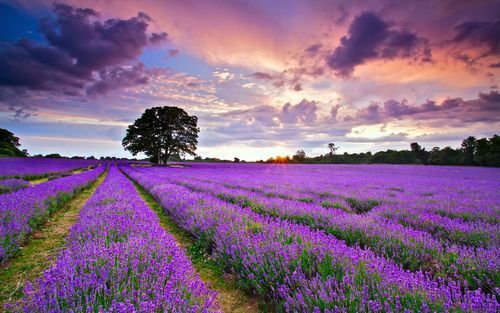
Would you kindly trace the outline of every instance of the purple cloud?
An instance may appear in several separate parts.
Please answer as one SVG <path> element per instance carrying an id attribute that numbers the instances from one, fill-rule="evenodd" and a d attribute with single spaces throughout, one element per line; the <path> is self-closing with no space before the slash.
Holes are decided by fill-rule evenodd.
<path id="1" fill-rule="evenodd" d="M 493 21 L 468 21 L 459 24 L 452 28 L 456 33 L 451 41 L 457 43 L 467 43 L 474 47 L 482 47 L 486 49 L 478 58 L 497 55 L 500 53 L 500 19 Z"/>
<path id="2" fill-rule="evenodd" d="M 177 49 L 169 49 L 168 54 L 169 57 L 173 57 L 178 55 L 181 52 Z"/>
<path id="3" fill-rule="evenodd" d="M 91 95 L 104 94 L 111 90 L 119 88 L 123 88 L 147 83 L 149 78 L 147 71 L 142 63 L 139 63 L 131 68 L 127 68 L 118 66 L 111 68 L 107 68 L 99 72 L 100 79 L 95 83 L 91 85 L 87 88 L 87 93 Z"/>
<path id="4" fill-rule="evenodd" d="M 99 13 L 91 9 L 82 9 L 63 4 L 57 3 L 54 6 L 55 19 L 41 19 L 40 30 L 48 44 L 41 44 L 22 39 L 14 43 L 5 43 L 0 46 L 0 88 L 14 88 L 20 91 L 31 90 L 40 90 L 73 95 L 79 95 L 83 93 L 103 93 L 109 90 L 121 87 L 126 87 L 148 82 L 143 76 L 147 75 L 143 65 L 137 62 L 137 58 L 147 45 L 158 43 L 167 39 L 166 33 L 147 35 L 147 30 L 150 19 L 146 14 L 140 13 L 135 17 L 126 20 L 118 19 L 99 20 Z M 131 63 L 137 64 L 131 68 L 123 66 Z"/>
<path id="5" fill-rule="evenodd" d="M 317 101 L 304 99 L 296 104 L 288 102 L 283 105 L 281 109 L 268 105 L 262 105 L 246 110 L 235 110 L 224 114 L 225 117 L 234 117 L 249 123 L 257 123 L 267 127 L 277 126 L 281 123 L 284 124 L 305 125 L 312 124 L 318 120 L 317 112 L 319 108 Z"/>
<path id="6" fill-rule="evenodd" d="M 249 76 L 258 80 L 270 81 L 274 87 L 281 88 L 285 86 L 285 85 L 289 86 L 291 90 L 298 92 L 304 89 L 300 81 L 301 77 L 304 73 L 304 70 L 300 69 L 289 69 L 277 74 L 271 74 L 263 72 L 256 72 L 249 75 Z"/>
<path id="7" fill-rule="evenodd" d="M 260 72 L 257 72 L 250 74 L 250 76 L 256 79 L 263 80 L 273 80 L 275 77 L 272 75 L 268 73 Z"/>
<path id="8" fill-rule="evenodd" d="M 297 104 L 295 106 L 288 102 L 283 106 L 282 111 L 281 119 L 283 123 L 290 124 L 299 124 L 297 123 L 309 124 L 314 123 L 317 119 L 316 113 L 318 109 L 318 103 L 315 101 L 311 101 L 304 99 Z"/>
<path id="9" fill-rule="evenodd" d="M 168 40 L 168 34 L 164 32 L 162 33 L 152 33 L 150 37 L 149 38 L 149 43 L 153 45 L 161 44 L 162 43 Z"/>
<path id="10" fill-rule="evenodd" d="M 448 122 L 455 123 L 496 122 L 500 121 L 500 94 L 496 91 L 492 91 L 488 93 L 480 93 L 477 99 L 465 100 L 461 98 L 449 98 L 445 100 L 439 105 L 432 101 L 428 101 L 419 105 L 411 105 L 404 101 L 389 100 L 382 104 L 376 103 L 372 103 L 368 106 L 358 110 L 355 114 L 354 118 L 350 116 L 345 117 L 343 121 L 350 122 L 354 121 L 359 124 L 368 123 L 383 123 L 392 120 L 399 120 L 403 119 L 424 121 L 437 120 L 441 120 L 445 124 Z"/>
<path id="11" fill-rule="evenodd" d="M 348 35 L 341 38 L 339 46 L 331 54 L 326 57 L 327 64 L 331 68 L 340 76 L 348 76 L 353 72 L 355 67 L 372 59 L 392 59 L 400 57 L 419 57 L 423 61 L 431 61 L 431 51 L 427 44 L 427 40 L 409 31 L 398 29 L 383 20 L 373 13 L 369 12 L 365 12 L 355 18 L 349 28 Z"/>

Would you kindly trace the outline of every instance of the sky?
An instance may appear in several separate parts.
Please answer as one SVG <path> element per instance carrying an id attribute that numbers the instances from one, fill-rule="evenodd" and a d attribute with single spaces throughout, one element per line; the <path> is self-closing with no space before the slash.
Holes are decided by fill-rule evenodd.
<path id="1" fill-rule="evenodd" d="M 199 119 L 200 135 L 197 153 L 203 157 L 256 160 L 278 155 L 291 155 L 301 148 L 309 155 L 327 154 L 327 143 L 333 142 L 340 147 L 338 153 L 407 149 L 415 141 L 428 149 L 447 146 L 457 147 L 466 136 L 487 137 L 500 133 L 500 95 L 498 89 L 498 77 L 500 73 L 500 1 L 439 0 L 419 1 L 393 0 L 369 1 L 293 0 L 203 0 L 133 0 L 8 1 L 0 0 L 0 127 L 8 129 L 20 137 L 22 146 L 32 154 L 60 153 L 67 156 L 82 155 L 131 157 L 120 145 L 127 127 L 148 108 L 156 106 L 178 106 Z"/>

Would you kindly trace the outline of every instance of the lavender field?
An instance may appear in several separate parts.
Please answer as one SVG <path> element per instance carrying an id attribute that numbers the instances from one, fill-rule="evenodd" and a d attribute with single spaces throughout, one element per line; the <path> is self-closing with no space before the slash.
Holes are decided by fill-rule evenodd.
<path id="1" fill-rule="evenodd" d="M 24 158 L 0 158 L 0 179 L 13 177 L 20 178 L 37 178 L 47 176 L 54 174 L 63 173 L 78 169 L 86 168 L 90 166 L 95 166 L 98 162 L 94 160 L 76 159 L 61 159 L 39 158 L 32 158 L 28 159 Z"/>
<path id="2" fill-rule="evenodd" d="M 260 312 L 297 313 L 500 313 L 500 0 L 388 0 L 366 1 L 334 0 L 148 0 L 140 1 L 0 0 L 0 312 L 51 313 L 256 313 Z"/>
<path id="3" fill-rule="evenodd" d="M 500 170 L 491 168 L 375 165 L 236 164 L 224 163 L 183 163 L 176 167 L 155 166 L 119 161 L 100 164 L 97 168 L 0 195 L 1 257 L 6 265 L 16 260 L 16 251 L 29 241 L 31 230 L 44 226 L 44 220 L 59 209 L 53 199 L 67 195 L 75 196 L 99 177 L 105 178 L 82 207 L 63 244 L 43 273 L 25 282 L 23 291 L 16 301 L 7 301 L 7 312 L 231 312 L 227 304 L 227 289 L 235 288 L 259 303 L 258 310 L 285 312 L 499 312 L 500 232 Z M 212 276 L 225 280 L 229 277 L 234 283 L 223 288 Z M 212 275 L 206 275 L 206 267 L 200 266 L 200 257 L 211 265 Z M 31 159 L 34 169 L 44 168 L 36 159 Z M 165 227 L 164 218 L 176 227 Z M 191 238 L 184 242 L 178 234 Z M 59 168 L 54 163 L 45 169 Z M 237 311 L 252 311 L 251 306 Z M 155 211 L 152 201 L 160 208 Z"/>

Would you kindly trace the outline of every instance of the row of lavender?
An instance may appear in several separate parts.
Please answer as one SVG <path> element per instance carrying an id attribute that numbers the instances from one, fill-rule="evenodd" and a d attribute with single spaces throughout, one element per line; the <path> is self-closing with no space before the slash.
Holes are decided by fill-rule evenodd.
<path id="1" fill-rule="evenodd" d="M 453 213 L 443 209 L 434 209 L 440 202 L 434 199 L 420 202 L 415 200 L 403 202 L 392 200 L 359 199 L 351 197 L 335 195 L 330 192 L 307 191 L 286 189 L 281 185 L 274 185 L 265 187 L 252 185 L 252 181 L 234 182 L 223 177 L 208 179 L 204 177 L 195 177 L 194 179 L 204 182 L 219 184 L 232 189 L 240 189 L 258 193 L 270 198 L 279 198 L 314 204 L 326 208 L 339 209 L 351 214 L 366 214 L 377 220 L 381 217 L 390 219 L 407 226 L 430 233 L 435 236 L 458 244 L 476 247 L 486 247 L 499 244 L 498 224 L 494 215 L 489 216 L 489 220 L 470 220 L 464 219 Z"/>
<path id="2" fill-rule="evenodd" d="M 333 201 L 352 198 L 364 201 L 373 200 L 380 202 L 403 204 L 413 207 L 417 206 L 419 210 L 466 220 L 481 220 L 498 223 L 500 216 L 500 195 L 497 191 L 499 186 L 500 169 L 482 168 L 453 167 L 374 165 L 366 166 L 326 165 L 287 165 L 275 166 L 255 164 L 236 165 L 228 164 L 190 164 L 196 175 L 205 179 L 222 180 L 232 185 L 241 185 L 280 196 L 311 200 L 320 202 L 331 197 Z"/>
<path id="3" fill-rule="evenodd" d="M 403 225 L 428 232 L 435 236 L 456 243 L 476 247 L 482 247 L 486 248 L 490 245 L 498 245 L 500 240 L 498 236 L 498 223 L 478 220 L 465 220 L 457 216 L 453 218 L 430 212 L 424 208 L 433 207 L 441 203 L 437 201 L 419 202 L 414 200 L 406 203 L 388 199 L 378 200 L 370 199 L 366 200 L 343 196 L 334 195 L 330 192 L 307 191 L 285 188 L 281 185 L 255 186 L 252 181 L 235 181 L 225 175 L 213 176 L 209 179 L 203 175 L 194 175 L 193 179 L 204 182 L 218 184 L 236 190 L 240 189 L 261 194 L 270 198 L 278 198 L 316 204 L 325 208 L 339 209 L 351 214 L 358 213 L 366 213 L 376 220 L 380 217 L 389 218 L 398 222 Z M 491 219 L 496 218 L 492 214 Z"/>
<path id="4" fill-rule="evenodd" d="M 105 165 L 98 166 L 98 168 L 77 174 L 56 179 L 11 193 L 0 195 L 0 263 L 4 261 L 15 253 L 23 241 L 31 231 L 41 225 L 46 219 L 52 211 L 60 207 L 62 203 L 66 202 L 81 190 L 96 180 L 101 173 L 105 170 Z"/>
<path id="5" fill-rule="evenodd" d="M 441 279 L 434 279 L 423 273 L 406 271 L 393 262 L 361 248 L 347 246 L 344 242 L 323 232 L 283 220 L 255 213 L 249 208 L 231 204 L 207 193 L 199 192 L 169 182 L 154 170 L 125 167 L 126 173 L 153 194 L 180 226 L 190 232 L 213 253 L 213 257 L 238 276 L 242 285 L 273 301 L 286 311 L 367 311 L 382 312 L 411 310 L 423 312 L 442 311 L 457 311 L 494 312 L 500 309 L 499 304 L 493 295 L 484 294 L 480 290 L 472 291 L 465 289 L 453 281 L 446 282 Z"/>
<path id="6" fill-rule="evenodd" d="M 155 174 L 175 184 L 180 184 L 193 190 L 210 194 L 221 199 L 244 207 L 248 207 L 257 213 L 280 218 L 307 225 L 315 229 L 321 229 L 352 246 L 368 247 L 377 254 L 401 264 L 403 268 L 415 271 L 423 270 L 430 273 L 435 277 L 441 277 L 459 282 L 466 287 L 473 289 L 480 287 L 484 290 L 491 292 L 499 282 L 498 271 L 499 251 L 497 247 L 492 247 L 488 249 L 461 246 L 434 238 L 428 233 L 403 226 L 385 218 L 361 215 L 349 214 L 340 209 L 326 208 L 313 204 L 278 198 L 268 197 L 258 193 L 245 190 L 240 190 L 219 185 L 196 181 L 178 177 L 174 178 L 169 175 L 158 173 Z"/>
<path id="7" fill-rule="evenodd" d="M 66 246 L 53 266 L 33 285 L 27 286 L 23 300 L 10 309 L 14 311 L 35 312 L 214 312 L 220 311 L 215 301 L 216 294 L 208 289 L 196 274 L 192 265 L 171 236 L 160 226 L 158 218 L 141 198 L 132 183 L 112 164 L 106 178 L 82 209 L 79 220 L 71 229 L 66 242 Z"/>
<path id="8" fill-rule="evenodd" d="M 90 166 L 95 166 L 100 162 L 96 160 L 70 159 L 35 158 L 0 158 L 0 178 L 14 177 L 19 178 L 33 178 L 47 176 L 51 174 L 70 172 L 70 171 L 78 169 L 86 168 Z"/>
<path id="9" fill-rule="evenodd" d="M 16 178 L 9 178 L 5 179 L 0 179 L 0 194 L 8 193 L 12 192 L 28 187 L 30 183 L 27 181 L 22 179 Z"/>
<path id="10" fill-rule="evenodd" d="M 401 187 L 389 187 L 389 196 L 373 195 L 368 191 L 362 196 L 350 193 L 348 189 L 342 189 L 341 193 L 334 194 L 332 190 L 326 191 L 321 185 L 314 189 L 289 188 L 280 183 L 264 186 L 255 185 L 252 181 L 247 180 L 230 182 L 225 179 L 223 184 L 231 188 L 239 188 L 263 193 L 267 196 L 273 196 L 307 202 L 315 203 L 324 207 L 337 207 L 349 213 L 365 213 L 387 217 L 396 220 L 400 223 L 418 229 L 426 231 L 443 238 L 461 244 L 485 247 L 492 243 L 492 239 L 497 240 L 494 244 L 498 243 L 498 234 L 494 231 L 498 222 L 498 201 L 494 202 L 490 198 L 487 205 L 477 194 L 469 199 L 466 195 L 460 196 L 450 194 L 450 189 L 430 192 L 428 187 L 426 192 L 420 192 L 415 195 L 412 190 L 406 190 Z M 489 188 L 493 191 L 496 185 L 490 184 Z M 222 182 L 214 178 L 213 182 Z M 440 183 L 446 185 L 445 180 Z"/>
<path id="11" fill-rule="evenodd" d="M 448 229 L 454 229 L 454 232 L 433 232 L 423 227 L 415 227 L 387 217 L 379 212 L 398 212 L 398 203 L 382 204 L 368 214 L 357 215 L 347 211 L 337 200 L 336 205 L 324 205 L 334 203 L 323 201 L 321 205 L 295 190 L 290 193 L 285 193 L 286 188 L 281 188 L 280 194 L 249 185 L 256 180 L 241 181 L 236 185 L 231 185 L 231 181 L 239 178 L 236 174 L 229 178 L 223 170 L 220 174 L 215 167 L 212 171 L 191 171 L 156 169 L 155 174 L 160 175 L 174 183 L 181 184 L 195 190 L 207 192 L 227 201 L 252 208 L 256 212 L 278 217 L 305 224 L 311 227 L 324 230 L 351 245 L 358 245 L 369 248 L 378 254 L 394 260 L 405 268 L 413 271 L 422 270 L 430 272 L 433 276 L 455 280 L 472 289 L 480 287 L 486 292 L 494 292 L 500 281 L 499 263 L 498 226 L 484 221 L 466 221 L 437 216 L 433 219 L 437 224 L 444 219 L 448 220 Z M 252 175 L 265 179 L 268 175 L 261 175 L 257 172 Z M 481 242 L 478 238 L 486 239 L 484 245 L 472 245 Z M 287 174 L 293 179 L 293 173 L 290 168 Z M 426 220 L 417 225 L 430 225 Z M 417 222 L 421 220 L 410 216 L 411 220 Z"/>

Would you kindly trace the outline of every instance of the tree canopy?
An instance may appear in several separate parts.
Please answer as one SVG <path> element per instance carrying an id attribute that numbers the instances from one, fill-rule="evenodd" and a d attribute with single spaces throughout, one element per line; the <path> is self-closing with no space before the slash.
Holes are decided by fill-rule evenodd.
<path id="1" fill-rule="evenodd" d="M 19 148 L 20 145 L 19 138 L 13 134 L 13 133 L 6 129 L 0 128 L 0 155 L 5 156 L 14 156 L 23 157 L 27 155 L 27 151 L 21 151 Z"/>
<path id="2" fill-rule="evenodd" d="M 197 126 L 198 117 L 188 115 L 183 109 L 175 107 L 166 106 L 162 107 L 154 107 L 146 110 L 133 124 L 128 127 L 126 135 L 122 142 L 123 147 L 127 150 L 131 152 L 134 156 L 141 152 L 147 155 L 154 162 L 165 165 L 172 155 L 183 155 L 185 154 L 196 155 L 195 151 L 198 143 L 197 138 L 200 130 Z"/>

